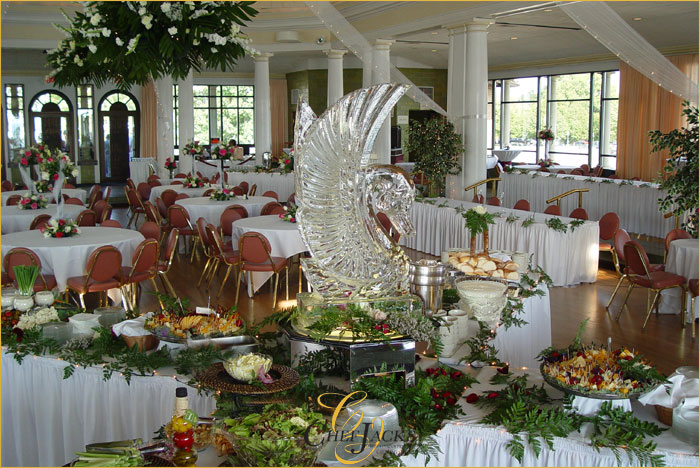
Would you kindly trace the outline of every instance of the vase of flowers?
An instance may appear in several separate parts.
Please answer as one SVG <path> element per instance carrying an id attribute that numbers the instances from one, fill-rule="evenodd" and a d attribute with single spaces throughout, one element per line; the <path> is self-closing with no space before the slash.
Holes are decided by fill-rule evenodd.
<path id="1" fill-rule="evenodd" d="M 279 217 L 284 221 L 292 223 L 296 223 L 296 215 L 297 209 L 296 205 L 292 204 L 289 205 L 284 207 L 285 212 L 284 214 L 280 214 Z"/>
<path id="2" fill-rule="evenodd" d="M 550 142 L 554 140 L 554 134 L 551 129 L 547 128 L 539 131 L 537 135 L 537 139 L 544 141 L 545 147 L 545 154 L 544 159 L 549 161 L 549 146 Z"/>
<path id="3" fill-rule="evenodd" d="M 200 188 L 204 186 L 204 181 L 201 179 L 195 176 L 188 176 L 187 178 L 186 176 L 183 186 L 186 188 Z"/>
<path id="4" fill-rule="evenodd" d="M 217 201 L 227 201 L 231 199 L 236 197 L 235 193 L 231 189 L 224 187 L 213 192 L 210 196 L 210 200 Z"/>
<path id="5" fill-rule="evenodd" d="M 294 169 L 294 157 L 293 155 L 283 160 L 282 171 L 283 174 L 289 173 L 293 171 Z"/>
<path id="6" fill-rule="evenodd" d="M 43 195 L 39 194 L 26 193 L 19 201 L 18 205 L 19 209 L 26 210 L 34 210 L 43 209 L 48 206 L 48 200 Z"/>
<path id="7" fill-rule="evenodd" d="M 199 141 L 190 141 L 184 146 L 183 150 L 183 154 L 187 154 L 193 157 L 194 159 L 199 160 L 203 159 L 205 150 L 203 146 L 199 144 Z"/>
<path id="8" fill-rule="evenodd" d="M 51 183 L 58 180 L 61 167 L 61 163 L 65 163 L 62 170 L 64 176 L 67 178 L 72 177 L 77 177 L 79 171 L 66 154 L 60 151 L 56 151 L 53 153 L 49 153 L 40 164 L 40 179 Z"/>
<path id="9" fill-rule="evenodd" d="M 172 179 L 173 177 L 173 173 L 177 168 L 177 163 L 174 158 L 172 160 L 169 156 L 165 161 L 164 167 L 169 171 L 169 178 Z"/>
<path id="10" fill-rule="evenodd" d="M 34 304 L 32 296 L 34 292 L 34 287 L 35 281 L 39 274 L 39 268 L 35 265 L 28 266 L 26 265 L 13 266 L 13 268 L 19 293 L 15 298 L 12 305 L 18 310 L 25 311 L 30 309 Z"/>
<path id="11" fill-rule="evenodd" d="M 470 231 L 470 255 L 474 257 L 476 248 L 476 237 L 479 233 L 483 233 L 484 239 L 484 253 L 488 254 L 489 237 L 488 230 L 489 225 L 494 223 L 494 215 L 486 210 L 484 206 L 480 205 L 466 211 L 462 215 L 465 219 L 465 227 Z"/>
<path id="12" fill-rule="evenodd" d="M 54 238 L 65 238 L 79 235 L 81 231 L 74 221 L 69 219 L 51 219 L 45 226 L 40 229 L 45 238 L 53 237 Z"/>

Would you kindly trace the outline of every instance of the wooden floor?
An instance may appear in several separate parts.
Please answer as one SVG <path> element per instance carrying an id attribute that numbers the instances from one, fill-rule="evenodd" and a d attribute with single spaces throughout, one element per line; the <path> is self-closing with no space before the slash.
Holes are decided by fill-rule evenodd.
<path id="1" fill-rule="evenodd" d="M 584 337 L 585 342 L 605 343 L 610 336 L 614 346 L 626 345 L 639 351 L 652 361 L 662 372 L 669 373 L 681 365 L 698 365 L 698 344 L 700 340 L 692 338 L 690 323 L 682 330 L 680 315 L 652 315 L 645 331 L 641 331 L 647 300 L 647 291 L 635 288 L 629 302 L 630 314 L 624 312 L 619 322 L 614 321 L 614 315 L 606 311 L 605 306 L 617 282 L 615 271 L 600 269 L 596 283 L 567 288 L 552 288 L 550 292 L 552 324 L 552 342 L 554 346 L 565 346 L 571 342 L 582 320 L 590 318 Z M 189 298 L 192 306 L 206 306 L 209 301 L 228 307 L 235 303 L 235 277 L 229 278 L 219 298 L 215 297 L 223 277 L 224 270 L 214 279 L 210 292 L 204 286 L 197 288 L 204 262 L 199 254 L 191 264 L 188 257 L 178 254 L 169 277 L 179 296 Z M 243 284 L 238 307 L 242 317 L 249 322 L 258 322 L 272 312 L 272 294 L 268 283 L 261 288 L 254 298 L 248 298 Z M 298 267 L 294 263 L 289 276 L 290 299 L 285 301 L 284 277 L 281 273 L 277 308 L 292 306 L 299 287 L 298 278 Z M 156 298 L 147 292 L 152 290 L 151 284 L 144 284 L 140 305 L 141 311 L 158 310 Z M 116 209 L 112 217 L 126 224 L 125 209 Z M 415 251 L 406 250 L 411 258 L 436 258 Z M 619 292 L 611 309 L 616 313 L 624 296 Z"/>

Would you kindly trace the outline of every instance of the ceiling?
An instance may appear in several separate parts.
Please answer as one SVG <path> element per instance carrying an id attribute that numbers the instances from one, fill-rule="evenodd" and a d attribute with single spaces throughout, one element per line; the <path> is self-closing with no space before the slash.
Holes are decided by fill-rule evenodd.
<path id="1" fill-rule="evenodd" d="M 392 60 L 399 67 L 447 68 L 448 54 L 448 34 L 445 26 L 478 17 L 493 17 L 497 22 L 488 28 L 488 60 L 490 70 L 517 68 L 554 63 L 602 60 L 613 58 L 610 52 L 583 30 L 552 2 L 471 1 L 467 2 L 360 2 L 331 2 L 355 28 L 370 41 L 377 39 L 392 39 L 396 41 L 391 49 Z M 270 62 L 270 73 L 279 74 L 304 69 L 325 67 L 324 49 L 344 47 L 309 9 L 304 2 L 290 1 L 271 2 L 262 1 L 254 3 L 259 12 L 246 29 L 258 49 L 275 53 Z M 55 47 L 63 34 L 51 27 L 52 23 L 67 24 L 61 13 L 61 8 L 68 14 L 83 7 L 75 2 L 30 1 L 26 2 L 2 2 L 2 71 L 40 70 L 44 63 L 42 50 Z M 619 15 L 650 43 L 663 53 L 685 53 L 698 51 L 698 2 L 667 2 L 626 1 L 608 3 Z M 275 42 L 275 33 L 282 30 L 298 32 L 300 42 L 292 44 Z M 253 70 L 252 59 L 243 59 L 237 67 L 236 72 L 250 74 Z M 347 54 L 347 66 L 361 66 L 351 54 Z"/>

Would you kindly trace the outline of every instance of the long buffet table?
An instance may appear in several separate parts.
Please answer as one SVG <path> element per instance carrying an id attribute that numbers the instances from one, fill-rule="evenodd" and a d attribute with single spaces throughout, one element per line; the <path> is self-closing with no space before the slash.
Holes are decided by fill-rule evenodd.
<path id="1" fill-rule="evenodd" d="M 524 251 L 533 255 L 532 264 L 541 266 L 552 279 L 554 286 L 571 286 L 582 283 L 591 283 L 596 281 L 598 266 L 598 254 L 599 230 L 598 223 L 589 221 L 567 233 L 558 232 L 544 224 L 546 220 L 555 217 L 543 214 L 490 206 L 484 206 L 491 212 L 502 213 L 489 230 L 490 248 L 495 249 Z M 469 248 L 469 234 L 465 226 L 465 220 L 454 208 L 461 207 L 468 209 L 478 205 L 468 202 L 441 198 L 432 201 L 433 204 L 422 202 L 413 203 L 410 214 L 417 233 L 411 237 L 403 237 L 400 242 L 404 246 L 426 253 L 438 256 L 449 248 Z M 534 215 L 535 223 L 527 227 L 521 226 L 530 215 Z M 512 214 L 521 218 L 511 223 L 507 221 L 507 217 Z M 569 223 L 572 218 L 560 217 L 562 223 Z M 477 238 L 477 245 L 482 246 L 482 235 Z"/>
<path id="2" fill-rule="evenodd" d="M 265 192 L 271 190 L 277 193 L 280 202 L 285 202 L 291 194 L 295 192 L 295 182 L 293 173 L 282 174 L 282 173 L 228 172 L 228 185 L 240 185 L 241 182 L 246 181 L 251 188 L 255 183 L 257 186 L 256 195 L 261 195 Z"/>
<path id="3" fill-rule="evenodd" d="M 599 220 L 606 212 L 614 212 L 620 217 L 620 227 L 630 232 L 663 238 L 674 226 L 673 218 L 664 219 L 663 214 L 659 210 L 657 200 L 665 196 L 667 192 L 659 189 L 658 184 L 636 181 L 618 180 L 561 174 L 547 173 L 531 171 L 526 173 L 502 173 L 499 190 L 505 193 L 505 206 L 513 206 L 519 199 L 527 199 L 534 211 L 543 212 L 547 205 L 546 200 L 575 188 L 589 188 L 589 192 L 583 194 L 583 205 L 591 220 Z M 564 198 L 561 202 L 562 214 L 568 214 L 578 206 L 578 196 L 574 194 Z"/>

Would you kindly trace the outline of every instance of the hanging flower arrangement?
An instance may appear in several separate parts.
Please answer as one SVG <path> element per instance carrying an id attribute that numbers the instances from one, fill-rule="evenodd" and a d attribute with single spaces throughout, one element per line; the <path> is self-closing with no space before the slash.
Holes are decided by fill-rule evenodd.
<path id="1" fill-rule="evenodd" d="M 83 12 L 77 12 L 66 27 L 56 26 L 69 36 L 48 54 L 48 64 L 53 69 L 49 76 L 57 86 L 75 86 L 92 81 L 98 88 L 112 82 L 122 89 L 127 89 L 133 85 L 141 85 L 164 76 L 171 76 L 175 79 L 185 79 L 192 68 L 198 72 L 205 68 L 219 68 L 223 71 L 232 70 L 237 60 L 247 54 L 257 53 L 249 46 L 250 39 L 239 30 L 258 12 L 250 5 L 254 2 L 114 2 L 88 2 Z"/>
<path id="2" fill-rule="evenodd" d="M 50 151 L 47 146 L 42 143 L 26 148 L 24 150 L 19 156 L 16 162 L 21 166 L 25 167 L 29 167 L 33 165 L 41 164 L 45 158 L 50 157 Z"/>
<path id="3" fill-rule="evenodd" d="M 190 141 L 183 147 L 183 154 L 187 154 L 191 156 L 197 160 L 201 160 L 204 156 L 205 152 L 205 148 L 197 141 Z"/>
<path id="4" fill-rule="evenodd" d="M 59 150 L 55 150 L 54 152 L 47 155 L 40 164 L 40 175 L 42 180 L 52 182 L 58 179 L 58 173 L 60 169 L 61 160 L 65 162 L 65 165 L 63 169 L 63 173 L 65 177 L 77 177 L 79 171 L 67 155 Z"/>

